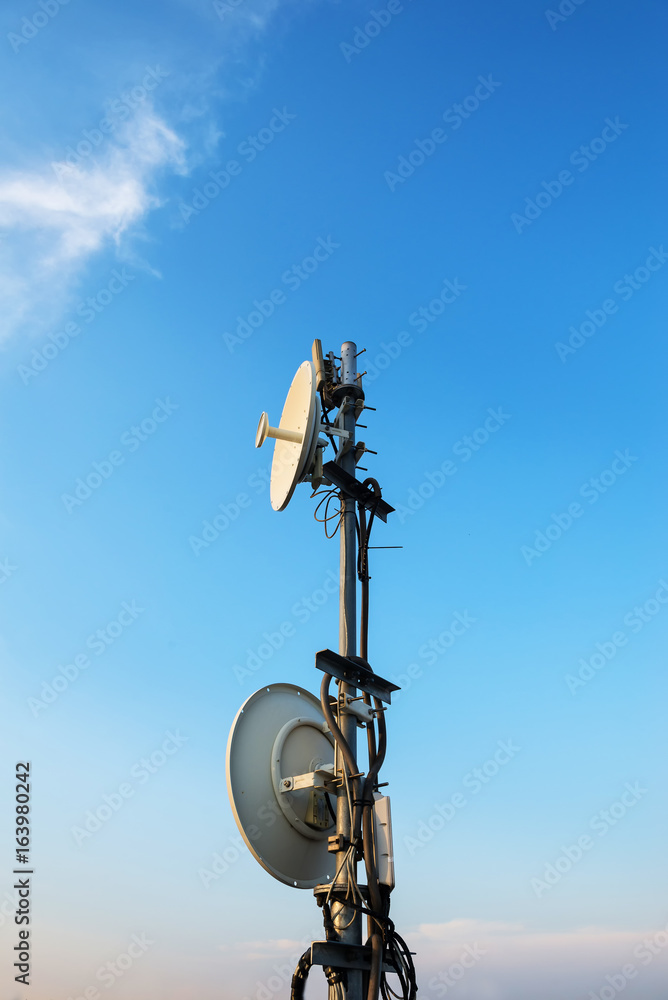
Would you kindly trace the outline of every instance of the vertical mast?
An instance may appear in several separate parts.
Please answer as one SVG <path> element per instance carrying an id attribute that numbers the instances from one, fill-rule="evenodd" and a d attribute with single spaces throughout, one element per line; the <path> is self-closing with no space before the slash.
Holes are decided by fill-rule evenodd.
<path id="1" fill-rule="evenodd" d="M 348 657 L 357 655 L 356 595 L 357 585 L 357 554 L 356 503 L 352 497 L 343 495 L 340 534 L 340 603 L 339 654 Z M 342 943 L 362 945 L 362 925 L 361 914 L 343 904 L 336 903 L 333 907 L 334 924 Z M 355 411 L 356 395 L 352 392 L 344 400 L 345 411 L 341 427 L 349 432 L 340 461 L 341 468 L 351 476 L 355 476 Z M 342 850 L 336 853 L 337 870 L 342 863 L 351 840 L 351 819 L 345 785 L 339 785 L 337 800 L 337 833 L 343 835 Z M 357 387 L 356 374 L 356 344 L 347 341 L 341 348 L 341 384 Z M 355 757 L 357 749 L 357 721 L 355 716 L 344 711 L 339 718 L 339 725 Z M 348 988 L 345 992 L 346 1000 L 362 1000 L 362 972 L 350 970 L 348 974 Z M 356 697 L 357 689 L 341 681 L 340 698 L 344 705 L 346 697 Z M 344 868 L 339 880 L 347 880 L 347 874 Z"/>

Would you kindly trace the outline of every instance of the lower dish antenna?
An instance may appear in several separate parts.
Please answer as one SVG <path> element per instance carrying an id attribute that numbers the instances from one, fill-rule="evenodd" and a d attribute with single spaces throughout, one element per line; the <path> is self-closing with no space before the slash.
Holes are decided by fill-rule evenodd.
<path id="1" fill-rule="evenodd" d="M 249 697 L 237 714 L 230 733 L 227 752 L 227 784 L 236 822 L 248 847 L 262 867 L 281 882 L 298 888 L 312 888 L 333 878 L 334 858 L 328 851 L 328 838 L 336 832 L 334 774 L 334 740 L 328 729 L 319 701 L 310 693 L 290 684 L 279 683 L 259 690 Z"/>

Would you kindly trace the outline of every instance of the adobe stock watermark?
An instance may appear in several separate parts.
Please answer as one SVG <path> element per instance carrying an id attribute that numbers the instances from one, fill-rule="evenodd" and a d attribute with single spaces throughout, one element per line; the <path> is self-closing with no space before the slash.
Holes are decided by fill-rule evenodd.
<path id="1" fill-rule="evenodd" d="M 31 697 L 27 699 L 27 705 L 34 718 L 54 703 L 94 662 L 87 652 L 81 652 L 74 655 L 69 663 L 59 666 L 57 674 L 52 677 L 50 682 L 43 682 L 39 698 Z M 137 606 L 136 600 L 121 603 L 121 609 L 117 616 L 104 626 L 96 630 L 88 636 L 85 642 L 86 649 L 91 651 L 97 657 L 103 656 L 125 631 L 133 625 L 145 609 Z"/>
<path id="2" fill-rule="evenodd" d="M 428 138 L 414 140 L 413 148 L 406 154 L 399 156 L 395 169 L 385 171 L 383 176 L 392 194 L 399 185 L 403 185 L 448 139 L 448 132 L 438 125 L 430 131 Z M 449 125 L 451 133 L 457 131 L 502 84 L 494 79 L 491 73 L 484 77 L 478 75 L 478 83 L 473 92 L 465 97 L 461 102 L 453 104 L 442 113 L 442 120 Z"/>
<path id="3" fill-rule="evenodd" d="M 296 950 L 288 954 L 286 960 L 280 964 L 274 963 L 272 967 L 273 973 L 264 981 L 256 980 L 256 989 L 252 997 L 247 995 L 240 1000 L 270 1000 L 290 987 L 296 966 L 304 952 L 308 949 L 314 940 L 322 939 L 324 931 L 321 925 L 311 930 L 310 934 L 296 943 Z"/>
<path id="4" fill-rule="evenodd" d="M 459 467 L 453 459 L 447 457 L 436 470 L 425 473 L 425 479 L 416 487 L 409 490 L 405 504 L 398 503 L 396 507 L 397 515 L 401 524 L 409 517 L 413 515 L 444 486 L 448 478 L 456 474 Z M 457 441 L 452 447 L 452 454 L 461 459 L 461 464 L 467 463 L 511 417 L 500 406 L 495 409 L 489 407 L 486 419 L 469 434 Z"/>
<path id="5" fill-rule="evenodd" d="M 561 0 L 556 11 L 548 9 L 544 12 L 549 25 L 552 31 L 556 31 L 559 24 L 564 22 L 587 0 Z"/>
<path id="6" fill-rule="evenodd" d="M 618 311 L 619 303 L 610 296 L 602 302 L 599 307 L 585 310 L 585 318 L 579 326 L 571 325 L 568 330 L 570 335 L 566 343 L 558 341 L 554 345 L 558 357 L 564 363 L 605 325 L 610 317 Z M 658 249 L 650 246 L 649 254 L 644 263 L 635 268 L 631 274 L 627 273 L 613 284 L 613 290 L 620 297 L 622 302 L 628 302 L 638 290 L 645 286 L 654 274 L 661 269 L 668 258 L 662 244 Z"/>
<path id="7" fill-rule="evenodd" d="M 129 942 L 124 951 L 111 960 L 98 967 L 95 974 L 96 981 L 104 985 L 105 989 L 109 989 L 130 970 L 137 960 L 143 957 L 155 942 L 148 939 L 146 933 L 135 934 L 130 937 Z M 83 992 L 77 996 L 70 995 L 66 1000 L 99 1000 L 103 995 L 96 985 L 92 984 L 85 988 Z"/>
<path id="8" fill-rule="evenodd" d="M 86 812 L 82 825 L 74 825 L 69 828 L 77 847 L 81 847 L 84 842 L 89 839 L 117 814 L 128 800 L 134 797 L 137 786 L 145 785 L 153 775 L 163 768 L 170 758 L 176 754 L 190 738 L 181 734 L 178 729 L 175 734 L 169 729 L 159 748 L 155 750 L 147 757 L 143 757 L 130 768 L 129 781 L 120 783 L 116 790 L 102 796 L 102 802 L 95 808 Z"/>
<path id="9" fill-rule="evenodd" d="M 551 522 L 542 530 L 536 530 L 533 545 L 521 545 L 521 553 L 528 567 L 538 558 L 542 557 L 573 525 L 585 512 L 586 508 L 580 503 L 574 501 L 568 505 L 567 510 L 551 516 Z M 627 448 L 624 452 L 617 450 L 609 468 L 605 469 L 596 476 L 593 476 L 580 487 L 579 494 L 591 505 L 595 504 L 628 470 L 638 460 Z"/>
<path id="10" fill-rule="evenodd" d="M 452 279 L 444 279 L 439 293 L 427 303 L 418 307 L 407 317 L 407 324 L 420 333 L 425 332 L 459 297 L 468 287 L 456 277 Z M 404 329 L 391 342 L 380 341 L 381 350 L 372 357 L 369 353 L 365 362 L 366 374 L 366 382 L 373 383 L 406 349 L 414 344 L 414 336 Z"/>
<path id="11" fill-rule="evenodd" d="M 614 659 L 619 649 L 627 645 L 629 637 L 624 630 L 616 630 L 610 638 L 596 644 L 596 651 L 587 658 L 580 657 L 578 674 L 566 674 L 564 679 L 569 690 L 573 695 L 591 681 L 595 675 Z M 661 578 L 656 593 L 641 605 L 637 605 L 623 617 L 623 623 L 634 634 L 638 633 L 668 605 L 668 583 Z"/>
<path id="12" fill-rule="evenodd" d="M 587 1000 L 612 1000 L 625 989 L 630 982 L 637 977 L 638 973 L 651 964 L 657 956 L 661 955 L 668 947 L 668 924 L 663 929 L 644 939 L 633 948 L 633 957 L 639 960 L 640 968 L 633 962 L 624 963 L 618 971 L 605 975 L 605 983 L 595 991 L 590 991 Z"/>
<path id="13" fill-rule="evenodd" d="M 453 647 L 459 638 L 465 634 L 478 620 L 471 615 L 467 609 L 462 612 L 455 611 L 447 628 L 443 629 L 437 636 L 422 644 L 418 649 L 418 657 L 425 660 L 428 666 L 433 666 L 441 656 L 445 655 L 449 649 Z M 416 680 L 420 679 L 424 674 L 422 667 L 417 662 L 411 662 L 405 669 L 405 673 L 391 676 L 391 680 L 401 688 L 401 692 L 397 692 L 397 696 L 410 688 Z"/>
<path id="14" fill-rule="evenodd" d="M 56 17 L 62 7 L 68 4 L 71 0 L 39 0 L 37 8 L 30 17 L 24 16 L 21 23 L 20 33 L 12 32 L 8 33 L 7 37 L 12 50 L 16 54 L 45 27 Z"/>
<path id="15" fill-rule="evenodd" d="M 351 42 L 342 41 L 338 46 L 347 63 L 351 62 L 353 57 L 360 54 L 392 21 L 394 17 L 403 12 L 405 8 L 401 0 L 390 0 L 387 4 L 378 10 L 373 9 L 369 11 L 369 19 L 362 26 L 356 25 L 353 31 Z"/>
<path id="16" fill-rule="evenodd" d="M 236 833 L 227 838 L 226 846 L 219 851 L 214 852 L 208 867 L 199 868 L 197 873 L 203 887 L 208 890 L 212 884 L 219 881 L 240 859 L 249 857 L 248 848 L 240 834 Z M 246 825 L 246 833 L 252 844 L 256 844 L 274 825 L 279 818 L 284 815 L 274 795 L 257 810 L 255 823 Z"/>
<path id="17" fill-rule="evenodd" d="M 46 369 L 51 362 L 68 347 L 72 340 L 83 332 L 84 328 L 77 322 L 69 321 L 62 330 L 47 335 L 49 341 L 40 349 L 33 349 L 31 353 L 32 359 L 29 364 L 22 364 L 17 367 L 17 371 L 24 385 L 27 385 L 30 380 Z M 92 323 L 130 283 L 135 280 L 136 275 L 128 273 L 126 266 L 120 269 L 114 268 L 107 283 L 94 294 L 81 301 L 76 309 L 76 313 L 87 324 Z"/>
<path id="18" fill-rule="evenodd" d="M 18 567 L 12 563 L 8 557 L 6 557 L 0 561 L 0 585 L 6 583 L 14 574 L 17 571 Z"/>
<path id="19" fill-rule="evenodd" d="M 204 889 L 208 890 L 213 884 L 218 882 L 240 859 L 249 857 L 249 849 L 240 834 L 236 833 L 227 838 L 225 846 L 219 851 L 214 852 L 207 866 L 199 868 L 197 874 Z M 258 808 L 255 818 L 255 823 L 246 825 L 246 833 L 253 846 L 265 836 L 272 837 L 272 829 L 277 820 L 284 816 L 274 794 L 269 799 Z"/>
<path id="20" fill-rule="evenodd" d="M 262 299 L 254 299 L 252 308 L 246 316 L 238 315 L 234 333 L 227 332 L 223 333 L 223 340 L 231 355 L 235 349 L 251 337 L 274 313 L 276 309 L 287 302 L 288 297 L 282 287 L 275 287 Z M 318 237 L 312 251 L 300 262 L 283 271 L 281 275 L 281 284 L 291 292 L 296 292 L 341 245 L 334 241 L 330 234 L 326 238 Z"/>
<path id="21" fill-rule="evenodd" d="M 219 851 L 214 852 L 208 867 L 199 868 L 197 874 L 203 886 L 207 890 L 225 874 L 243 857 L 247 856 L 248 849 L 240 834 L 234 834 L 227 838 L 226 846 Z M 252 840 L 257 839 L 257 834 L 248 832 L 248 836 Z M 254 832 L 256 827 L 252 827 Z"/>
<path id="22" fill-rule="evenodd" d="M 563 193 L 576 180 L 576 176 L 568 169 L 562 169 L 555 180 L 542 181 L 540 191 L 532 198 L 526 197 L 524 213 L 512 213 L 510 219 L 517 233 L 521 235 L 526 227 L 531 226 Z M 606 118 L 604 127 L 600 135 L 595 137 L 572 152 L 568 162 L 577 169 L 580 174 L 587 170 L 629 126 L 621 122 L 617 115 L 614 120 Z"/>
<path id="23" fill-rule="evenodd" d="M 403 842 L 409 853 L 412 856 L 433 840 L 434 836 L 453 820 L 458 813 L 469 803 L 472 798 L 478 795 L 521 750 L 512 739 L 497 741 L 497 748 L 494 754 L 479 767 L 474 768 L 463 776 L 461 783 L 470 795 L 467 799 L 463 792 L 457 791 L 443 803 L 435 804 L 433 813 L 426 819 L 419 822 L 414 836 L 404 836 Z"/>
<path id="24" fill-rule="evenodd" d="M 50 164 L 59 182 L 72 175 L 74 169 L 80 167 L 88 157 L 93 156 L 106 140 L 143 105 L 147 98 L 170 73 L 157 65 L 153 67 L 146 66 L 142 82 L 121 93 L 119 97 L 111 98 L 104 102 L 108 110 L 92 128 L 84 128 L 81 132 L 82 138 L 77 141 L 75 145 L 68 145 L 62 158 Z"/>
<path id="25" fill-rule="evenodd" d="M 122 449 L 131 454 L 137 451 L 143 443 L 155 434 L 159 426 L 165 422 L 179 406 L 167 397 L 163 399 L 156 399 L 154 407 L 149 415 L 123 432 L 120 438 L 120 449 L 113 449 L 102 459 L 92 463 L 92 471 L 77 479 L 72 493 L 61 493 L 61 499 L 69 515 L 79 507 L 97 491 L 105 481 L 109 480 L 116 470 L 125 463 L 126 455 Z"/>
<path id="26" fill-rule="evenodd" d="M 241 516 L 241 511 L 250 508 L 254 497 L 241 490 L 232 501 L 218 503 L 216 513 L 209 519 L 203 520 L 200 535 L 190 535 L 188 540 L 191 550 L 195 556 L 199 556 L 201 551 L 208 548 L 217 541 L 221 536 Z M 271 471 L 273 467 L 273 461 L 258 468 L 249 476 L 246 482 L 246 487 L 253 491 L 253 495 L 261 495 L 269 489 L 271 480 Z"/>
<path id="27" fill-rule="evenodd" d="M 532 877 L 530 885 L 539 900 L 556 885 L 595 847 L 597 842 L 588 832 L 578 837 L 574 843 L 561 847 L 561 852 L 555 860 L 546 864 L 541 878 Z M 597 834 L 599 838 L 604 838 L 649 791 L 642 787 L 639 781 L 632 783 L 626 782 L 621 796 L 606 808 L 599 811 L 589 820 L 588 828 Z"/>
<path id="28" fill-rule="evenodd" d="M 458 960 L 450 964 L 445 970 L 439 971 L 436 977 L 432 977 L 428 983 L 428 988 L 439 997 L 446 996 L 449 990 L 457 985 L 463 979 L 467 972 L 476 966 L 484 957 L 488 953 L 488 949 L 483 948 L 475 941 L 473 944 L 464 945 Z"/>
<path id="29" fill-rule="evenodd" d="M 296 635 L 297 629 L 294 623 L 304 624 L 326 604 L 332 596 L 338 594 L 339 576 L 330 570 L 325 577 L 321 586 L 317 588 L 309 595 L 294 603 L 290 610 L 291 618 L 281 622 L 274 631 L 262 633 L 262 642 L 256 647 L 247 649 L 247 656 L 243 666 L 235 662 L 233 669 L 239 683 L 243 684 L 248 677 L 252 677 L 287 641 Z"/>
<path id="30" fill-rule="evenodd" d="M 252 163 L 297 116 L 283 107 L 282 109 L 274 108 L 272 116 L 267 125 L 261 128 L 256 134 L 247 136 L 237 147 L 236 152 L 243 161 L 234 158 L 227 161 L 222 169 L 208 172 L 210 179 L 200 187 L 194 188 L 189 201 L 182 201 L 179 208 L 182 221 L 187 224 L 193 215 L 197 216 L 229 186 L 234 178 L 240 176 L 246 164 Z"/>
<path id="31" fill-rule="evenodd" d="M 217 511 L 211 518 L 202 522 L 201 535 L 190 535 L 188 540 L 191 550 L 195 556 L 199 556 L 202 549 L 207 549 L 239 518 L 241 511 L 251 506 L 252 498 L 244 492 L 239 492 L 231 502 L 221 502 L 217 507 Z"/>

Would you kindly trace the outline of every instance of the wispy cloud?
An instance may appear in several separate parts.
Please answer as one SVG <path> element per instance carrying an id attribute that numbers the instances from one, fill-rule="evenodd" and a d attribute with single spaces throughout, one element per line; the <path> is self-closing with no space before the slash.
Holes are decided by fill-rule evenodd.
<path id="1" fill-rule="evenodd" d="M 219 155 L 219 144 L 226 134 L 220 119 L 221 106 L 240 101 L 257 86 L 263 74 L 266 55 L 262 47 L 272 26 L 272 44 L 288 22 L 275 17 L 282 10 L 299 7 L 318 0 L 235 0 L 217 5 L 211 0 L 178 0 L 193 16 L 202 43 L 194 60 L 190 47 L 173 47 L 163 54 L 165 70 L 135 58 L 136 74 L 127 67 L 125 56 L 109 58 L 109 94 L 142 91 L 141 106 L 121 125 L 114 119 L 112 134 L 81 156 L 57 150 L 54 160 L 35 161 L 0 172 L 0 344 L 19 333 L 33 338 L 53 331 L 73 302 L 89 263 L 104 250 L 112 249 L 121 261 L 157 273 L 134 249 L 147 236 L 150 214 L 164 204 L 169 190 L 167 175 L 193 173 Z M 101 114 L 112 115 L 120 100 L 116 97 L 99 106 Z M 159 107 L 148 94 L 160 83 Z M 146 59 L 158 58 L 152 38 Z M 85 136 L 91 124 L 89 107 L 87 126 L 80 134 Z M 72 140 L 72 146 L 79 150 L 83 142 Z M 91 131 L 99 132 L 101 121 Z"/>
<path id="2" fill-rule="evenodd" d="M 18 329 L 32 323 L 36 332 L 65 304 L 75 281 L 91 255 L 107 246 L 123 247 L 123 242 L 146 215 L 161 204 L 155 182 L 161 172 L 183 173 L 187 171 L 185 142 L 147 104 L 107 141 L 99 154 L 79 165 L 56 161 L 31 170 L 17 170 L 0 175 L 0 213 L 2 278 L 0 292 L 4 301 L 0 326 L 0 339 L 5 339 Z"/>
<path id="3" fill-rule="evenodd" d="M 620 967 L 630 962 L 637 971 L 638 987 L 644 1000 L 663 1000 L 661 979 L 668 954 L 654 964 L 643 942 L 652 939 L 658 930 L 626 930 L 592 926 L 560 931 L 533 931 L 518 923 L 485 921 L 473 919 L 457 919 L 445 923 L 419 925 L 416 931 L 406 934 L 406 941 L 415 952 L 420 984 L 428 987 L 430 996 L 451 996 L 457 1000 L 534 1000 L 537 995 L 543 1000 L 562 1000 L 565 996 L 577 1000 L 607 984 L 606 976 L 616 976 Z"/>
<path id="4" fill-rule="evenodd" d="M 304 942 L 293 939 L 269 939 L 238 943 L 231 945 L 220 945 L 219 950 L 226 952 L 230 951 L 242 956 L 246 961 L 265 960 L 304 949 Z"/>

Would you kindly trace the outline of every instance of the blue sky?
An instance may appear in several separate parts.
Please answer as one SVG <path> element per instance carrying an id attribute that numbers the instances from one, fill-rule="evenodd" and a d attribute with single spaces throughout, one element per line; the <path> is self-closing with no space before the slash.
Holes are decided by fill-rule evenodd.
<path id="1" fill-rule="evenodd" d="M 398 512 L 377 529 L 376 542 L 404 549 L 373 553 L 370 657 L 375 668 L 403 685 L 390 712 L 390 750 L 383 774 L 392 795 L 397 878 L 392 915 L 416 952 L 421 995 L 469 1000 L 605 1000 L 613 989 L 633 1000 L 657 1000 L 665 994 L 665 720 L 666 561 L 663 380 L 668 238 L 664 174 L 666 8 L 660 3 L 473 3 L 244 0 L 42 4 L 10 0 L 0 13 L 3 91 L 0 186 L 2 477 L 0 571 L 4 787 L 11 792 L 16 759 L 33 762 L 35 1000 L 76 1000 L 89 987 L 119 1000 L 288 996 L 283 967 L 320 930 L 314 899 L 274 882 L 237 843 L 224 777 L 226 736 L 239 705 L 259 686 L 283 680 L 316 690 L 313 652 L 337 642 L 337 602 L 311 603 L 338 565 L 338 544 L 325 538 L 304 485 L 280 515 L 270 508 L 266 484 L 272 449 L 252 448 L 259 413 L 277 420 L 290 379 L 318 336 L 327 351 L 356 340 L 367 376 L 369 468 Z M 240 677 L 250 655 L 286 621 L 296 632 L 252 677 Z M 123 975 L 104 981 L 97 971 L 127 952 L 134 936 L 150 942 Z M 3 963 L 15 943 L 6 863 L 0 908 Z M 89 813 L 120 794 L 121 806 L 88 838 L 77 834 Z M 459 982 L 448 971 L 476 944 L 484 954 Z M 206 887 L 202 876 L 226 850 L 230 866 Z M 219 536 L 203 546 L 195 541 L 218 514 Z M 13 859 L 10 822 L 3 823 L 3 858 Z M 7 961 L 3 996 L 20 999 Z M 566 871 L 550 886 L 544 876 L 558 860 Z M 468 627 L 452 642 L 451 624 L 463 619 Z"/>

